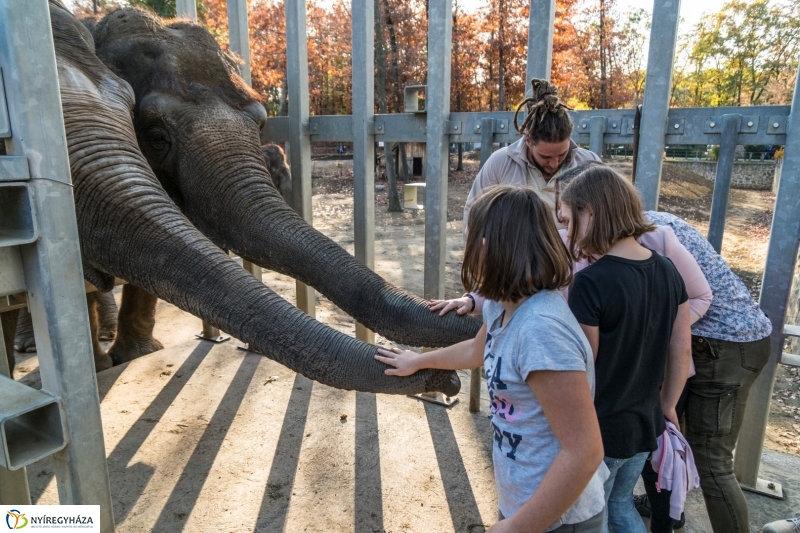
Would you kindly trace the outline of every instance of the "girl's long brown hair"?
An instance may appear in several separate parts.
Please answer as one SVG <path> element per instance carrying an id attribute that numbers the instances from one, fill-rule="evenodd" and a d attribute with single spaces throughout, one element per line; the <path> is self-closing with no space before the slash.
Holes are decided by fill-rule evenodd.
<path id="1" fill-rule="evenodd" d="M 627 180 L 611 168 L 604 165 L 594 165 L 587 168 L 568 182 L 560 192 L 560 201 L 572 210 L 572 222 L 569 233 L 570 253 L 576 261 L 587 257 L 605 255 L 610 247 L 618 241 L 628 237 L 638 238 L 645 233 L 654 230 L 655 226 L 646 220 L 643 215 L 643 204 L 634 186 Z M 578 237 L 578 215 L 588 210 L 593 215 L 582 239 Z"/>
<path id="2" fill-rule="evenodd" d="M 470 230 L 468 234 L 462 271 L 462 283 L 467 291 L 475 292 L 491 300 L 516 302 L 541 290 L 555 290 L 570 284 L 572 276 L 572 261 L 559 235 L 548 207 L 531 188 L 500 186 L 487 189 L 471 208 L 468 221 Z"/>

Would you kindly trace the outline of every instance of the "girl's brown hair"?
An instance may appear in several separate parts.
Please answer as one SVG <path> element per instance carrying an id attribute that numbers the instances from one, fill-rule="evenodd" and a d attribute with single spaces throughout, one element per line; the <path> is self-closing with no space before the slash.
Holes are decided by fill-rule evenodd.
<path id="1" fill-rule="evenodd" d="M 605 255 L 610 247 L 618 241 L 628 237 L 638 238 L 645 233 L 654 230 L 655 226 L 644 218 L 642 201 L 633 185 L 614 170 L 604 165 L 594 165 L 587 168 L 561 188 L 560 201 L 572 210 L 572 222 L 569 233 L 570 253 L 576 261 L 587 257 Z M 586 229 L 584 237 L 578 240 L 578 215 L 588 210 L 592 215 L 592 221 Z"/>
<path id="2" fill-rule="evenodd" d="M 534 145 L 542 141 L 549 143 L 559 143 L 571 137 L 573 125 L 567 111 L 571 109 L 559 99 L 557 86 L 545 80 L 533 78 L 531 82 L 532 88 L 531 95 L 517 106 L 514 117 L 514 125 L 517 132 L 530 138 Z M 527 114 L 521 126 L 517 125 L 517 116 L 524 106 Z"/>
<path id="3" fill-rule="evenodd" d="M 572 261 L 559 235 L 548 207 L 537 195 L 534 190 L 527 187 L 516 187 L 500 186 L 487 189 L 471 208 L 468 221 L 469 227 L 462 270 L 462 283 L 467 291 L 475 292 L 491 300 L 516 302 L 541 290 L 555 290 L 570 284 L 572 276 Z"/>

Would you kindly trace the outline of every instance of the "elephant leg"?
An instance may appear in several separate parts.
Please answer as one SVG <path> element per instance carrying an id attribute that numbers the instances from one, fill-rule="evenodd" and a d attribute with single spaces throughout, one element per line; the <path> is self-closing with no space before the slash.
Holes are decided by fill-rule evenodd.
<path id="1" fill-rule="evenodd" d="M 15 365 L 14 344 L 15 330 L 17 326 L 18 316 L 18 311 L 16 310 L 0 313 L 0 328 L 2 328 L 2 340 L 4 344 L 8 360 L 8 364 L 10 375 L 12 378 Z"/>
<path id="2" fill-rule="evenodd" d="M 18 321 L 16 325 L 16 332 L 13 343 L 14 349 L 21 353 L 32 353 L 36 352 L 36 347 L 32 322 L 32 318 L 30 312 L 26 309 L 22 309 L 18 315 Z"/>
<path id="3" fill-rule="evenodd" d="M 113 292 L 106 292 L 104 293 L 98 292 L 96 298 L 99 325 L 98 336 L 99 340 L 106 341 L 111 341 L 115 339 L 117 328 L 117 315 L 118 311 Z"/>
<path id="4" fill-rule="evenodd" d="M 138 287 L 128 284 L 123 287 L 122 301 L 117 324 L 117 335 L 114 343 L 110 349 L 109 354 L 115 365 L 123 363 L 156 351 L 162 349 L 163 345 L 152 336 L 155 320 L 155 309 L 158 298 Z"/>
<path id="5" fill-rule="evenodd" d="M 96 373 L 97 372 L 113 367 L 112 358 L 102 349 L 99 340 L 99 308 L 98 295 L 103 294 L 97 292 L 87 293 L 87 304 L 92 345 Z"/>

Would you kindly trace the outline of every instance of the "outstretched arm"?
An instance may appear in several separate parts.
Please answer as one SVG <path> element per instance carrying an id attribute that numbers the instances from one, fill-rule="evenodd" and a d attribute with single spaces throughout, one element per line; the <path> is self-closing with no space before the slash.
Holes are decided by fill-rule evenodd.
<path id="1" fill-rule="evenodd" d="M 676 411 L 676 407 L 686 383 L 691 359 L 691 331 L 690 302 L 686 301 L 679 306 L 676 318 L 674 323 L 668 351 L 668 355 L 665 376 L 661 391 L 661 400 L 664 416 L 678 428 L 680 427 Z"/>
<path id="2" fill-rule="evenodd" d="M 451 370 L 476 368 L 483 365 L 483 349 L 486 339 L 486 325 L 484 324 L 474 339 L 463 341 L 454 345 L 428 352 L 419 353 L 409 350 L 404 351 L 396 348 L 389 350 L 380 347 L 374 359 L 386 364 L 390 367 L 385 370 L 385 375 L 400 376 L 407 376 L 413 374 L 421 369 L 444 369 Z"/>

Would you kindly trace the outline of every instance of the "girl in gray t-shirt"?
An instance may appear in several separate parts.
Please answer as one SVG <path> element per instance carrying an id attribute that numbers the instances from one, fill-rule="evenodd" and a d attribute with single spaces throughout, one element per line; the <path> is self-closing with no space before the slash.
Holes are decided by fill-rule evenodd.
<path id="1" fill-rule="evenodd" d="M 571 262 L 546 205 L 530 188 L 496 187 L 483 194 L 470 210 L 470 229 L 461 276 L 466 290 L 476 292 L 488 299 L 484 308 L 484 325 L 475 339 L 423 354 L 409 351 L 379 349 L 376 359 L 389 365 L 386 375 L 407 376 L 423 368 L 458 369 L 485 366 L 494 436 L 493 457 L 501 520 L 490 529 L 491 533 L 515 530 L 601 532 L 605 521 L 603 484 L 609 473 L 602 461 L 603 449 L 593 402 L 594 365 L 590 346 L 558 289 L 571 281 Z"/>

